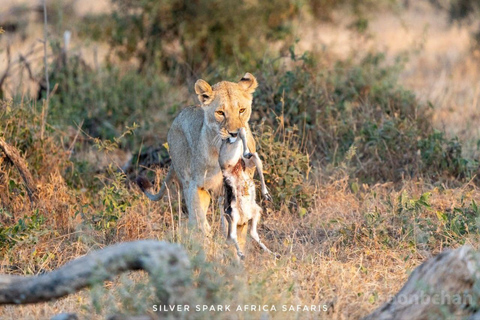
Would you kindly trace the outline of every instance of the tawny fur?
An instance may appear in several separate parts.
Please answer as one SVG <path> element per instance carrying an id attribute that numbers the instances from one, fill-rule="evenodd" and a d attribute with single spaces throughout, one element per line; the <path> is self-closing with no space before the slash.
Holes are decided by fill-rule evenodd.
<path id="1" fill-rule="evenodd" d="M 210 233 L 210 226 L 206 217 L 212 193 L 219 194 L 223 184 L 223 179 L 218 159 L 222 140 L 229 138 L 234 139 L 240 128 L 246 128 L 246 137 L 249 149 L 255 152 L 255 143 L 248 125 L 251 113 L 252 95 L 257 85 L 257 81 L 253 75 L 247 72 L 238 83 L 223 81 L 212 86 L 203 80 L 198 80 L 195 84 L 195 89 L 202 106 L 184 108 L 174 120 L 168 133 L 167 138 L 172 165 L 160 191 L 156 194 L 152 194 L 145 190 L 145 194 L 153 201 L 157 201 L 162 198 L 170 181 L 175 178 L 180 182 L 187 207 L 190 225 L 197 226 L 206 233 Z M 140 180 L 140 188 L 147 186 Z M 248 172 L 253 176 L 254 168 Z"/>

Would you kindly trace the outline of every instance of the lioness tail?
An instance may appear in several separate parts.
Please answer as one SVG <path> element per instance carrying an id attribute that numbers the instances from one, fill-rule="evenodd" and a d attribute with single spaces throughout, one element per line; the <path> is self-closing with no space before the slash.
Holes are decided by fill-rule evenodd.
<path id="1" fill-rule="evenodd" d="M 136 182 L 139 187 L 151 201 L 158 201 L 163 197 L 168 185 L 171 181 L 175 174 L 173 167 L 171 166 L 165 179 L 162 184 L 162 186 L 160 190 L 157 194 L 152 194 L 148 191 L 152 186 L 149 180 L 146 178 L 142 176 L 137 177 Z"/>

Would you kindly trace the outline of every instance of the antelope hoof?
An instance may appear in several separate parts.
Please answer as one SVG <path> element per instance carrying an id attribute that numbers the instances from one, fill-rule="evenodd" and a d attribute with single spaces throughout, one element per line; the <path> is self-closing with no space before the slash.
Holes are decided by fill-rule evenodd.
<path id="1" fill-rule="evenodd" d="M 273 200 L 270 194 L 268 192 L 263 195 L 264 200 L 269 202 L 273 202 Z"/>

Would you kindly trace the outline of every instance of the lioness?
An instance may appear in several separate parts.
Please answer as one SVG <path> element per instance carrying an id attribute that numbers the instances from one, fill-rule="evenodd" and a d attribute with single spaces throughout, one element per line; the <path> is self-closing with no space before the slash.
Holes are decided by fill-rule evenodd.
<path id="1" fill-rule="evenodd" d="M 190 107 L 183 109 L 174 120 L 167 136 L 167 140 L 172 164 L 160 191 L 156 194 L 152 194 L 147 191 L 151 184 L 145 178 L 139 177 L 137 181 L 139 186 L 151 200 L 157 201 L 162 198 L 170 181 L 176 176 L 183 188 L 183 194 L 187 207 L 190 225 L 196 225 L 205 233 L 210 233 L 210 226 L 206 218 L 206 214 L 210 203 L 210 191 L 217 194 L 221 191 L 223 183 L 222 173 L 219 164 L 219 151 L 223 140 L 236 141 L 239 128 L 246 128 L 247 143 L 250 151 L 255 152 L 256 146 L 248 124 L 251 115 L 252 95 L 258 85 L 256 78 L 251 73 L 246 73 L 238 83 L 223 81 L 211 86 L 205 81 L 201 79 L 195 83 L 195 91 L 202 106 Z M 251 168 L 248 173 L 253 176 L 255 168 Z M 241 231 L 246 233 L 246 229 Z"/>

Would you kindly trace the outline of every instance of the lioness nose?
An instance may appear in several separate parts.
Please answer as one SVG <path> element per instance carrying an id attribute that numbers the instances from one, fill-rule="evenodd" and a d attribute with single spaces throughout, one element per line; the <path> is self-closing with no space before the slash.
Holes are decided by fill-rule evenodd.
<path id="1" fill-rule="evenodd" d="M 238 133 L 238 131 L 234 133 L 230 132 L 229 131 L 230 136 L 234 138 L 237 137 Z"/>

